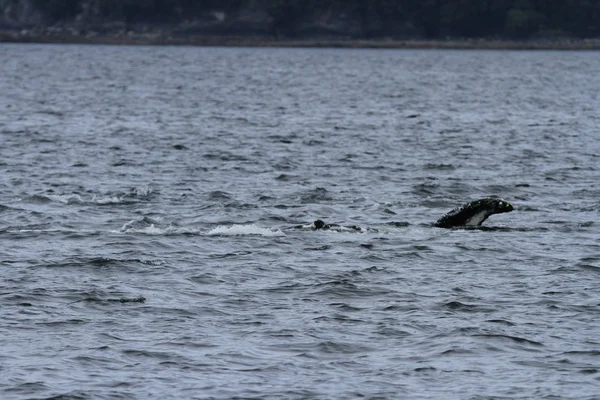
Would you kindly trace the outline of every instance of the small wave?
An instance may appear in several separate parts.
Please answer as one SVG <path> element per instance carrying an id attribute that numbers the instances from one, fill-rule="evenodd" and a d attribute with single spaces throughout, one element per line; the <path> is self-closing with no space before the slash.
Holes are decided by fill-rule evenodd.
<path id="1" fill-rule="evenodd" d="M 150 226 L 138 228 L 122 228 L 121 231 L 123 233 L 139 233 L 149 235 L 163 235 L 177 233 L 177 229 L 170 227 L 163 228 L 155 226 L 156 225 L 152 224 Z"/>
<path id="2" fill-rule="evenodd" d="M 131 220 L 123 225 L 120 230 L 120 232 L 125 232 L 136 231 L 151 227 L 153 228 L 157 225 L 162 223 L 162 220 L 149 218 L 150 217 L 144 217 L 137 220 Z"/>
<path id="3" fill-rule="evenodd" d="M 74 194 L 57 195 L 53 194 L 38 194 L 27 197 L 26 200 L 35 203 L 49 203 L 53 202 L 65 204 L 80 204 L 84 202 L 80 195 Z"/>
<path id="4" fill-rule="evenodd" d="M 303 204 L 307 204 L 324 202 L 331 201 L 335 200 L 334 196 L 326 189 L 321 187 L 316 188 L 305 192 L 301 195 L 301 201 Z"/>
<path id="5" fill-rule="evenodd" d="M 424 167 L 424 169 L 431 170 L 442 170 L 440 171 L 447 170 L 455 170 L 456 168 L 457 167 L 452 164 L 438 163 L 427 163 Z"/>
<path id="6" fill-rule="evenodd" d="M 190 235 L 198 234 L 200 230 L 176 226 L 170 223 L 166 223 L 161 219 L 153 219 L 148 217 L 144 217 L 137 220 L 132 220 L 126 223 L 117 231 L 114 233 L 136 233 L 150 235 Z"/>
<path id="7" fill-rule="evenodd" d="M 29 229 L 29 228 L 10 227 L 4 231 L 10 233 L 63 233 L 68 234 L 73 233 L 90 234 L 94 234 L 98 231 L 90 230 L 77 230 L 65 228 L 45 228 L 47 229 L 39 228 L 40 229 L 33 228 Z"/>
<path id="8" fill-rule="evenodd" d="M 116 303 L 145 303 L 146 298 L 140 295 L 141 296 L 133 297 L 108 298 L 102 299 L 104 298 L 88 297 L 83 299 L 75 302 L 79 302 L 83 301 L 87 302 L 104 303 L 111 303 L 109 302 Z"/>
<path id="9" fill-rule="evenodd" d="M 442 305 L 442 308 L 448 309 L 457 312 L 491 312 L 495 311 L 495 309 L 488 307 L 483 306 L 474 304 L 469 304 L 458 301 L 453 301 L 447 302 Z"/>
<path id="10" fill-rule="evenodd" d="M 231 201 L 232 199 L 232 195 L 226 192 L 218 190 L 214 191 L 213 191 L 208 194 L 208 199 L 214 201 Z"/>
<path id="11" fill-rule="evenodd" d="M 123 193 L 109 194 L 102 196 L 95 195 L 92 199 L 93 203 L 100 205 L 127 204 L 137 202 L 149 201 L 155 193 L 155 191 L 150 184 L 137 187 L 131 188 L 129 192 Z"/>
<path id="12" fill-rule="evenodd" d="M 388 222 L 385 224 L 394 227 L 401 228 L 410 226 L 410 223 L 405 221 L 390 221 L 392 222 Z"/>
<path id="13" fill-rule="evenodd" d="M 14 208 L 1 204 L 0 205 L 0 213 L 8 210 L 12 210 Z"/>
<path id="14" fill-rule="evenodd" d="M 116 293 L 107 292 L 103 290 L 82 291 L 78 291 L 69 295 L 69 297 L 75 297 L 75 299 L 65 304 L 67 306 L 82 302 L 102 304 L 115 303 L 145 303 L 147 299 L 142 295 L 133 296 L 123 293 L 118 292 Z"/>
<path id="15" fill-rule="evenodd" d="M 534 346 L 543 346 L 545 345 L 541 342 L 521 337 L 514 336 L 503 334 L 492 334 L 494 333 L 485 334 L 475 334 L 471 336 L 476 337 L 481 337 L 489 339 L 508 340 L 521 344 L 529 345 Z"/>
<path id="16" fill-rule="evenodd" d="M 126 199 L 122 196 L 117 196 L 99 197 L 95 196 L 92 198 L 92 202 L 99 205 L 113 205 L 120 204 L 131 203 L 131 200 Z"/>
<path id="17" fill-rule="evenodd" d="M 129 195 L 135 197 L 143 199 L 147 199 L 155 193 L 155 191 L 152 185 L 144 185 L 138 187 L 132 188 Z"/>
<path id="18" fill-rule="evenodd" d="M 214 236 L 249 236 L 253 235 L 256 236 L 275 237 L 286 236 L 282 231 L 278 229 L 266 228 L 260 227 L 252 224 L 248 225 L 243 225 L 235 224 L 231 226 L 218 226 L 207 233 L 207 235 Z"/>
<path id="19" fill-rule="evenodd" d="M 149 185 L 134 187 L 130 191 L 105 194 L 94 194 L 91 198 L 88 196 L 83 197 L 77 193 L 63 194 L 36 194 L 25 197 L 23 200 L 27 202 L 42 204 L 49 203 L 58 203 L 67 205 L 76 204 L 108 205 L 121 204 L 127 204 L 146 201 L 150 200 L 154 193 L 154 189 Z"/>

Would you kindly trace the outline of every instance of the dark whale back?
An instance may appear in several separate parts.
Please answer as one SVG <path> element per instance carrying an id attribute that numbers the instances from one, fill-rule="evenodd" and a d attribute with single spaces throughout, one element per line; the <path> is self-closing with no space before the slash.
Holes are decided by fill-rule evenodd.
<path id="1" fill-rule="evenodd" d="M 491 215 L 501 213 L 510 212 L 514 209 L 511 203 L 504 200 L 496 198 L 484 198 L 470 202 L 452 210 L 435 222 L 432 226 L 444 228 L 449 228 L 461 226 L 479 226 Z"/>

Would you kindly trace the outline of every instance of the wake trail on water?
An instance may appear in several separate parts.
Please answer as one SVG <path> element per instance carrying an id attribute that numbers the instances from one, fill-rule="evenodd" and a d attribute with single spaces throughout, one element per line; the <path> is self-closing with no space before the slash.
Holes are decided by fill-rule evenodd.
<path id="1" fill-rule="evenodd" d="M 267 228 L 261 227 L 253 224 L 243 225 L 239 224 L 235 224 L 230 226 L 224 226 L 220 225 L 210 230 L 207 234 L 209 236 L 255 236 L 276 237 L 280 237 L 287 235 L 278 228 Z"/>

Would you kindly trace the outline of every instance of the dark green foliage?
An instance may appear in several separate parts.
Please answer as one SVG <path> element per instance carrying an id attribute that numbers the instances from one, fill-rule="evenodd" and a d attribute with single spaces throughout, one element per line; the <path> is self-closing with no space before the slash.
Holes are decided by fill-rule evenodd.
<path id="1" fill-rule="evenodd" d="M 34 0 L 33 4 L 45 14 L 47 18 L 53 22 L 59 20 L 74 18 L 81 10 L 80 6 L 81 0 Z"/>
<path id="2" fill-rule="evenodd" d="M 328 21 L 345 19 L 355 24 L 364 37 L 378 37 L 393 36 L 401 32 L 409 32 L 413 36 L 427 38 L 463 37 L 496 37 L 527 38 L 536 35 L 561 35 L 579 37 L 600 37 L 600 0 L 343 0 L 31 0 L 35 7 L 51 22 L 71 21 L 85 9 L 95 9 L 100 18 L 122 21 L 127 24 L 178 23 L 184 20 L 192 20 L 219 10 L 233 16 L 250 11 L 261 11 L 269 16 L 270 26 L 268 30 L 274 35 L 288 37 L 300 35 L 306 26 L 315 26 L 315 21 Z"/>
<path id="3" fill-rule="evenodd" d="M 476 2 L 464 0 L 457 1 L 446 1 L 442 9 L 442 33 L 449 36 L 470 37 L 487 37 L 500 36 L 504 34 L 505 22 L 507 10 L 510 2 L 503 0 L 483 0 Z"/>
<path id="4" fill-rule="evenodd" d="M 544 19 L 542 15 L 531 9 L 512 8 L 508 13 L 506 21 L 506 27 L 505 29 L 507 34 L 513 37 L 518 38 L 528 37 L 534 33 L 541 31 L 543 27 L 543 21 Z"/>
<path id="5" fill-rule="evenodd" d="M 272 19 L 271 30 L 274 35 L 278 37 L 286 37 L 293 36 L 299 22 L 306 15 L 304 15 L 307 10 L 306 4 L 303 2 L 295 0 L 276 0 L 267 2 L 267 12 Z"/>

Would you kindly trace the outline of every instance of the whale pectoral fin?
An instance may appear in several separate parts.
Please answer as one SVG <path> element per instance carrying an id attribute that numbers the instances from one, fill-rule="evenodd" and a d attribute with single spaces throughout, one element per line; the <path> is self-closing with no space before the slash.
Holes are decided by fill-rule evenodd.
<path id="1" fill-rule="evenodd" d="M 485 210 L 477 213 L 471 217 L 466 221 L 465 226 L 480 226 L 487 219 L 490 214 L 486 211 Z"/>

